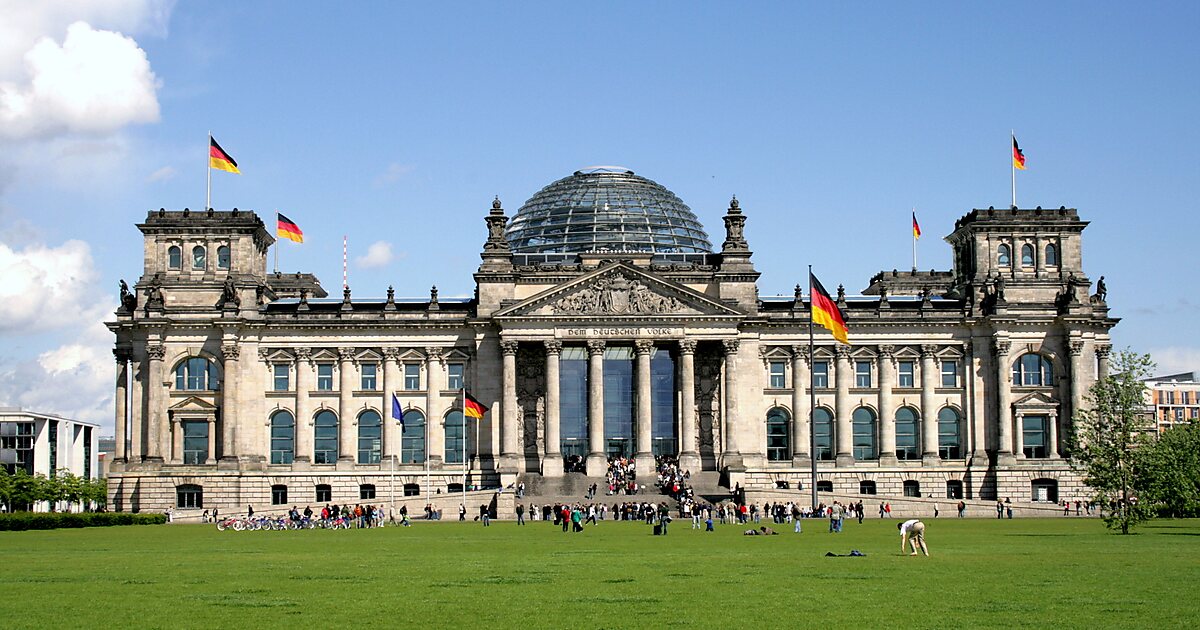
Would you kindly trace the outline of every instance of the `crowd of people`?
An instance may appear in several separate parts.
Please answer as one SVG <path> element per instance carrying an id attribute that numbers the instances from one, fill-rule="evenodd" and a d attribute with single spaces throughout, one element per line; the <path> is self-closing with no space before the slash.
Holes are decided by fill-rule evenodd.
<path id="1" fill-rule="evenodd" d="M 609 457 L 605 478 L 608 496 L 619 494 L 636 495 L 639 488 L 636 480 L 635 463 L 633 459 L 625 457 Z M 596 495 L 593 488 L 592 496 Z"/>

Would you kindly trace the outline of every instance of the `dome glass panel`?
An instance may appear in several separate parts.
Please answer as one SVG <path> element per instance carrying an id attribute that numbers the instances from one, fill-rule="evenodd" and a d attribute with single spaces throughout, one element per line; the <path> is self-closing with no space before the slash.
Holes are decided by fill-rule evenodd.
<path id="1" fill-rule="evenodd" d="M 623 167 L 589 167 L 548 185 L 528 200 L 519 210 L 508 227 L 506 237 L 515 254 L 570 254 L 588 252 L 648 252 L 656 254 L 710 254 L 712 246 L 696 215 L 673 193 L 662 186 Z"/>

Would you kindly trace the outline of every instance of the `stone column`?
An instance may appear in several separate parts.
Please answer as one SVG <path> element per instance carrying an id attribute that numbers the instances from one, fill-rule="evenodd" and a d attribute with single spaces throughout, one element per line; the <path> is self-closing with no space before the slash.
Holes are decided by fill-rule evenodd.
<path id="1" fill-rule="evenodd" d="M 440 396 L 440 392 L 444 384 L 442 362 L 442 349 L 438 347 L 425 347 L 426 359 L 426 436 L 427 453 L 431 467 L 444 463 L 445 439 L 445 421 Z M 457 392 L 457 396 L 461 396 L 461 392 Z"/>
<path id="2" fill-rule="evenodd" d="M 146 434 L 145 460 L 160 462 L 163 460 L 164 442 L 169 436 L 165 435 L 166 413 L 164 398 L 164 386 L 163 361 L 165 354 L 165 347 L 160 343 L 147 343 L 146 350 L 149 362 L 149 366 L 147 383 L 148 391 L 148 402 L 146 416 L 147 429 Z"/>
<path id="3" fill-rule="evenodd" d="M 357 443 L 356 420 L 354 416 L 353 395 L 354 385 L 353 378 L 354 348 L 344 347 L 338 348 L 339 406 L 338 410 L 339 420 L 339 445 L 338 462 L 356 462 Z"/>
<path id="4" fill-rule="evenodd" d="M 1070 385 L 1071 407 L 1070 415 L 1063 419 L 1073 418 L 1079 416 L 1083 409 L 1085 397 L 1086 383 L 1090 381 L 1092 375 L 1085 373 L 1083 357 L 1084 345 L 1083 340 L 1071 340 L 1068 344 L 1070 356 L 1070 366 L 1071 378 Z M 1048 456 L 1054 458 L 1059 456 L 1060 451 L 1056 439 L 1049 444 Z M 1051 436 L 1057 437 L 1057 416 L 1051 416 Z"/>
<path id="5" fill-rule="evenodd" d="M 880 463 L 886 465 L 897 463 L 897 457 L 895 413 L 893 406 L 892 390 L 894 386 L 894 345 L 881 345 L 878 349 L 877 365 L 879 377 L 879 414 L 881 446 L 879 456 Z"/>
<path id="6" fill-rule="evenodd" d="M 382 348 L 383 361 L 382 388 L 383 394 L 380 408 L 383 412 L 384 419 L 383 444 L 383 454 L 385 462 L 388 458 L 395 458 L 398 464 L 402 448 L 402 428 L 399 423 L 392 415 L 392 403 L 394 392 L 398 390 L 401 381 L 397 362 L 400 354 L 398 348 Z"/>
<path id="7" fill-rule="evenodd" d="M 722 457 L 724 465 L 731 470 L 741 470 L 743 463 L 739 446 L 737 433 L 740 428 L 737 389 L 737 375 L 738 365 L 737 356 L 740 345 L 739 339 L 726 339 L 722 341 L 725 357 L 724 390 L 724 417 L 725 423 L 722 433 L 724 444 L 724 451 Z"/>
<path id="8" fill-rule="evenodd" d="M 809 465 L 811 461 L 811 413 L 809 393 L 806 389 L 810 383 L 808 346 L 791 346 L 793 394 L 792 392 L 792 452 L 793 466 Z"/>
<path id="9" fill-rule="evenodd" d="M 1102 380 L 1109 376 L 1109 360 L 1111 349 L 1111 345 L 1107 344 L 1095 344 L 1095 352 L 1097 360 L 1097 377 Z"/>
<path id="10" fill-rule="evenodd" d="M 518 342 L 513 340 L 500 340 L 500 346 L 502 357 L 502 401 L 501 446 L 502 468 L 515 472 L 518 453 L 518 432 L 519 414 L 517 398 L 517 380 L 516 357 L 518 349 Z"/>
<path id="11" fill-rule="evenodd" d="M 215 455 L 216 441 L 216 422 L 215 418 L 210 418 L 207 422 L 207 457 L 204 463 L 208 465 L 213 465 L 216 461 Z M 177 457 L 182 457 L 182 446 Z M 182 444 L 182 437 L 179 441 L 181 446 Z M 182 435 L 182 430 L 179 434 Z"/>
<path id="12" fill-rule="evenodd" d="M 606 345 L 605 340 L 589 340 L 587 344 L 589 356 L 588 377 L 588 431 L 589 453 L 587 459 L 587 466 L 590 474 L 598 476 L 606 470 L 607 461 L 604 440 L 604 408 L 603 357 Z"/>
<path id="13" fill-rule="evenodd" d="M 692 339 L 683 339 L 678 342 L 680 354 L 680 379 L 679 383 L 681 404 L 680 415 L 680 466 L 685 470 L 700 470 L 701 463 L 697 447 L 697 436 L 695 398 L 695 372 L 694 361 L 697 342 Z"/>
<path id="14" fill-rule="evenodd" d="M 127 459 L 126 442 L 127 411 L 128 365 L 129 357 L 127 352 L 114 350 L 114 354 L 117 368 L 115 388 L 115 427 L 114 438 L 115 442 L 114 463 L 125 463 Z"/>
<path id="15" fill-rule="evenodd" d="M 171 418 L 170 425 L 172 429 L 171 434 L 171 445 L 170 452 L 165 455 L 165 460 L 170 464 L 181 464 L 183 456 L 183 433 L 182 420 L 175 418 Z M 210 439 L 209 443 L 210 449 L 213 445 L 213 441 Z M 213 437 L 210 431 L 210 438 Z M 209 456 L 212 456 L 211 450 Z"/>
<path id="16" fill-rule="evenodd" d="M 558 363 L 563 351 L 563 342 L 549 339 L 546 343 L 546 405 L 541 417 L 545 424 L 542 428 L 542 438 L 546 439 L 542 447 L 546 453 L 541 463 L 541 476 L 563 476 L 563 461 L 562 440 L 559 436 Z"/>
<path id="17" fill-rule="evenodd" d="M 294 385 L 296 394 L 295 411 L 295 450 L 294 463 L 307 464 L 312 461 L 314 445 L 313 420 L 313 410 L 311 406 L 309 395 L 313 385 L 313 367 L 311 361 L 311 348 L 304 347 L 295 349 L 295 372 L 296 376 Z"/>
<path id="18" fill-rule="evenodd" d="M 655 471 L 655 463 L 652 446 L 652 403 L 651 380 L 651 355 L 654 350 L 654 342 L 647 339 L 635 340 L 636 366 L 635 398 L 636 404 L 636 447 L 635 466 L 638 471 Z"/>
<path id="19" fill-rule="evenodd" d="M 1018 412 L 1015 416 L 1016 429 L 1015 436 L 1015 440 L 1016 444 L 1015 451 L 1016 458 L 1025 459 L 1024 451 L 1023 434 L 1023 429 L 1024 413 Z"/>
<path id="20" fill-rule="evenodd" d="M 140 462 L 144 456 L 147 411 L 148 409 L 146 397 L 147 364 L 145 360 L 138 360 L 136 355 L 131 355 L 130 362 L 130 371 L 132 375 L 129 415 L 129 449 L 126 455 L 127 463 Z"/>
<path id="21" fill-rule="evenodd" d="M 1047 456 L 1050 458 L 1060 458 L 1060 451 L 1058 447 L 1058 427 L 1059 417 L 1057 413 L 1051 412 L 1048 417 L 1048 445 Z"/>
<path id="22" fill-rule="evenodd" d="M 543 433 L 544 439 L 544 459 L 542 463 L 542 473 L 544 477 L 561 477 L 563 472 L 563 462 L 560 441 L 560 357 L 563 345 L 559 340 L 548 340 L 544 342 L 546 354 L 545 376 L 544 425 Z"/>
<path id="23" fill-rule="evenodd" d="M 223 369 L 221 388 L 220 431 L 221 436 L 220 453 L 220 459 L 228 463 L 237 461 L 238 457 L 236 446 L 237 442 L 236 435 L 238 420 L 238 393 L 240 348 L 237 343 L 228 342 L 222 345 Z M 210 457 L 214 452 L 210 451 Z"/>
<path id="24" fill-rule="evenodd" d="M 997 418 L 998 426 L 998 460 L 1002 463 L 1011 463 L 1013 459 L 1013 425 L 1011 400 L 1012 374 L 1009 356 L 1011 342 L 1006 339 L 995 339 L 993 344 L 996 363 L 996 369 L 998 408 Z"/>
<path id="25" fill-rule="evenodd" d="M 965 364 L 968 368 L 964 374 L 964 383 L 967 387 L 967 406 L 964 410 L 966 414 L 962 420 L 965 426 L 969 428 L 969 440 L 963 447 L 970 448 L 970 465 L 984 465 L 988 464 L 987 439 L 988 398 L 985 394 L 989 389 L 986 385 L 987 363 L 990 355 L 989 346 L 989 336 L 974 336 L 969 347 Z"/>
<path id="26" fill-rule="evenodd" d="M 853 450 L 852 413 L 849 392 L 853 376 L 849 353 L 849 347 L 839 344 L 836 348 L 836 364 L 835 373 L 836 385 L 835 402 L 836 426 L 835 433 L 836 455 L 836 464 L 841 467 L 854 464 Z"/>
<path id="27" fill-rule="evenodd" d="M 921 434 L 922 456 L 925 466 L 940 462 L 938 446 L 936 397 L 937 376 L 936 355 L 937 346 L 933 344 L 923 344 L 921 348 Z"/>

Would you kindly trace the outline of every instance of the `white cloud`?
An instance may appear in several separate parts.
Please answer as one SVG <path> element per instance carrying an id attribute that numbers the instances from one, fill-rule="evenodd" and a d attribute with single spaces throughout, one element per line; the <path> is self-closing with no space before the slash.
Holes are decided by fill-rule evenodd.
<path id="1" fill-rule="evenodd" d="M 1152 349 L 1148 352 L 1157 365 L 1153 375 L 1164 375 L 1200 371 L 1200 347 L 1175 346 Z"/>
<path id="2" fill-rule="evenodd" d="M 393 162 L 387 167 L 383 173 L 375 178 L 374 183 L 376 187 L 388 185 L 395 182 L 405 175 L 413 171 L 414 167 L 410 165 L 405 165 Z"/>
<path id="3" fill-rule="evenodd" d="M 18 335 L 72 328 L 78 329 L 104 318 L 116 306 L 109 294 L 100 291 L 96 285 L 99 275 L 96 271 L 88 243 L 72 239 L 55 248 L 35 243 L 18 250 L 7 244 L 0 243 L 0 335 Z"/>
<path id="4" fill-rule="evenodd" d="M 178 172 L 172 166 L 164 166 L 151 173 L 147 178 L 147 182 L 155 182 L 166 181 L 174 178 Z"/>
<path id="5" fill-rule="evenodd" d="M 365 269 L 383 267 L 393 260 L 394 256 L 392 250 L 392 245 L 385 241 L 377 241 L 369 246 L 367 252 L 364 256 L 358 257 L 354 260 L 357 266 Z"/>
<path id="6" fill-rule="evenodd" d="M 157 97 L 158 81 L 151 69 L 146 55 L 133 39 L 112 31 L 98 30 L 83 22 L 75 22 L 67 28 L 66 36 L 61 45 L 50 37 L 41 37 L 24 56 L 27 77 L 25 82 L 0 81 L 0 133 L 11 138 L 48 137 L 64 133 L 107 134 L 130 124 L 157 122 L 159 115 Z"/>
<path id="7" fill-rule="evenodd" d="M 0 405 L 20 407 L 31 410 L 100 423 L 104 434 L 111 434 L 113 425 L 113 381 L 115 366 L 111 352 L 112 336 L 100 322 L 96 321 L 71 342 L 42 353 L 32 360 L 0 359 Z"/>

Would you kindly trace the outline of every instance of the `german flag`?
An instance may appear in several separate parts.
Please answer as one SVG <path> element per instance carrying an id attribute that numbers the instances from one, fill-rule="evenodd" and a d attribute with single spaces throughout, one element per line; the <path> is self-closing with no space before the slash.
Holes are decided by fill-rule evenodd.
<path id="1" fill-rule="evenodd" d="M 843 314 L 818 279 L 810 272 L 811 317 L 813 323 L 818 324 L 829 330 L 837 341 L 849 345 L 848 336 L 848 328 Z"/>
<path id="2" fill-rule="evenodd" d="M 1014 134 L 1012 137 L 1012 156 L 1014 168 L 1018 170 L 1026 170 L 1026 159 L 1018 145 L 1018 144 Z"/>
<path id="3" fill-rule="evenodd" d="M 240 174 L 236 161 L 223 150 L 214 138 L 210 134 L 210 157 L 209 164 L 210 168 L 230 172 L 236 174 Z"/>
<path id="4" fill-rule="evenodd" d="M 463 404 L 463 410 L 464 416 L 477 419 L 482 421 L 483 416 L 489 409 L 472 396 L 464 389 L 463 394 L 464 399 Z"/>
<path id="5" fill-rule="evenodd" d="M 299 243 L 303 243 L 303 232 L 295 223 L 280 213 L 277 213 L 277 236 Z"/>
<path id="6" fill-rule="evenodd" d="M 921 235 L 921 231 L 914 210 L 912 216 L 912 221 L 913 235 L 914 239 L 919 239 Z"/>

